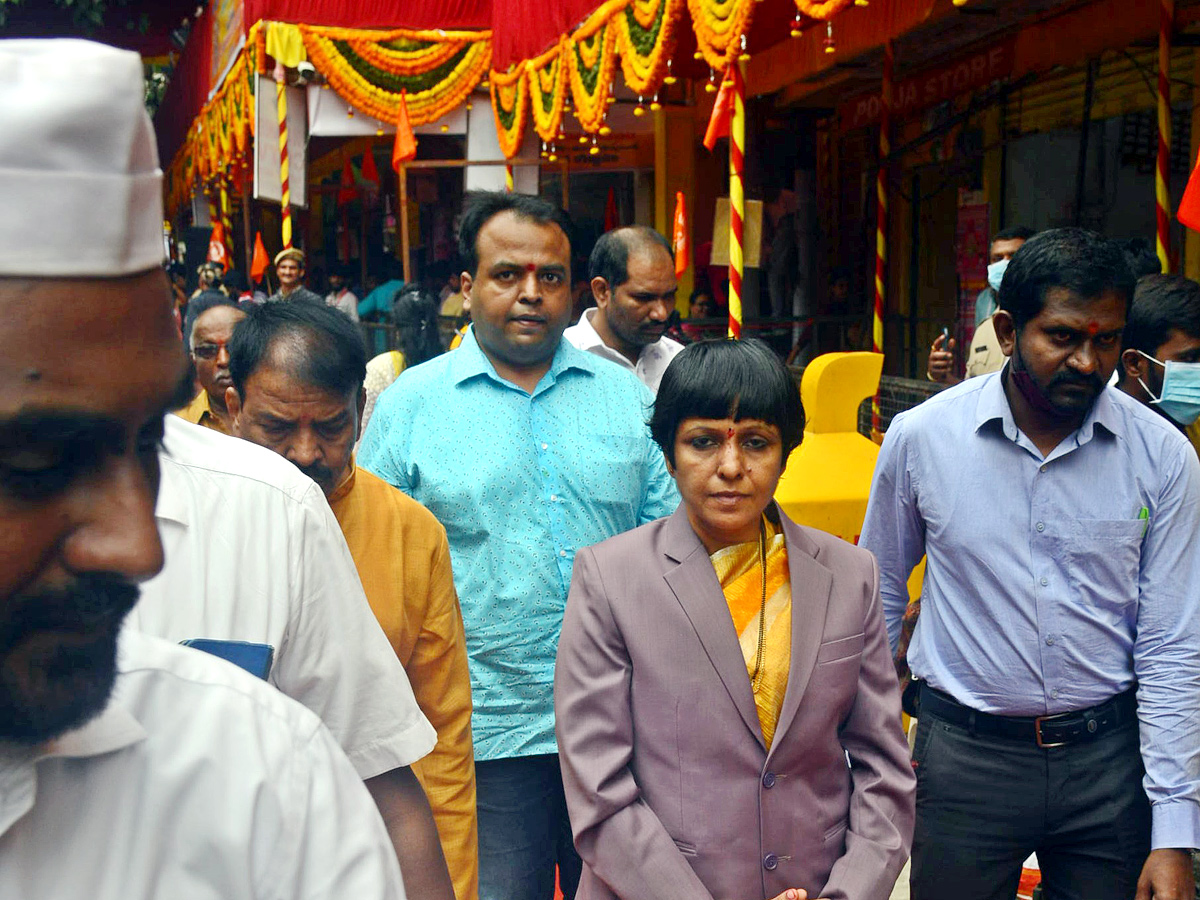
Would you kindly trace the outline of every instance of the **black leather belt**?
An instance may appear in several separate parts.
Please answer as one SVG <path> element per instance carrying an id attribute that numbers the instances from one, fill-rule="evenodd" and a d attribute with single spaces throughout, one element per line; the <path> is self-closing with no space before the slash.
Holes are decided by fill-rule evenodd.
<path id="1" fill-rule="evenodd" d="M 1089 709 L 1048 716 L 1032 717 L 1003 716 L 976 711 L 959 703 L 948 695 L 922 683 L 920 693 L 919 714 L 926 714 L 966 729 L 975 734 L 1031 743 L 1043 748 L 1059 747 L 1094 739 L 1119 727 L 1136 721 L 1136 689 L 1131 689 Z"/>

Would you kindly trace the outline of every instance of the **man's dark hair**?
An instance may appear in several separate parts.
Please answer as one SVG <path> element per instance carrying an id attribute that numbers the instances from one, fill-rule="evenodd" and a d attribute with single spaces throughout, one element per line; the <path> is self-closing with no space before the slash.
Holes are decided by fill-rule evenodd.
<path id="1" fill-rule="evenodd" d="M 1085 299 L 1097 298 L 1106 291 L 1113 291 L 1124 300 L 1127 313 L 1135 282 L 1120 246 L 1098 234 L 1081 228 L 1059 228 L 1041 232 L 1028 240 L 1011 259 L 1001 282 L 998 300 L 999 308 L 1010 313 L 1018 330 L 1041 312 L 1048 289 L 1064 288 Z"/>
<path id="2" fill-rule="evenodd" d="M 1158 275 L 1162 273 L 1162 267 L 1161 262 L 1154 248 L 1147 239 L 1139 237 L 1124 241 L 1122 245 L 1128 264 L 1136 279 L 1151 275 Z"/>
<path id="3" fill-rule="evenodd" d="M 1178 330 L 1190 337 L 1200 339 L 1200 284 L 1182 276 L 1157 274 L 1143 277 L 1137 283 L 1123 336 L 1123 348 L 1141 351 L 1150 356 L 1156 356 L 1156 350 L 1168 341 L 1172 330 Z"/>
<path id="4" fill-rule="evenodd" d="M 231 269 L 226 274 L 223 280 L 224 285 L 236 294 L 240 294 L 250 290 L 250 285 L 247 277 L 242 271 L 235 269 Z"/>
<path id="5" fill-rule="evenodd" d="M 573 239 L 573 225 L 567 213 L 553 204 L 539 197 L 520 193 L 474 191 L 466 195 L 458 232 L 458 253 L 465 271 L 475 278 L 478 265 L 478 254 L 477 243 L 479 232 L 490 219 L 503 212 L 511 212 L 521 218 L 540 224 L 553 224 L 558 226 L 566 236 L 569 244 Z"/>
<path id="6" fill-rule="evenodd" d="M 1000 241 L 1019 240 L 1026 241 L 1035 236 L 1036 230 L 1027 226 L 1021 225 L 1017 225 L 1002 230 L 996 233 L 992 238 L 992 242 Z"/>
<path id="7" fill-rule="evenodd" d="M 761 341 L 750 339 L 737 341 L 721 340 L 699 341 L 688 346 L 671 361 L 662 378 L 649 423 L 651 435 L 673 466 L 675 462 L 674 442 L 679 425 L 688 418 L 725 419 L 758 419 L 778 427 L 782 437 L 783 463 L 802 440 L 805 422 L 798 386 L 780 359 Z"/>
<path id="8" fill-rule="evenodd" d="M 591 253 L 588 266 L 588 280 L 598 277 L 604 278 L 611 291 L 628 281 L 628 260 L 631 252 L 658 244 L 673 260 L 673 250 L 667 239 L 654 229 L 644 226 L 628 226 L 609 231 L 600 236 Z"/>
<path id="9" fill-rule="evenodd" d="M 286 364 L 295 378 L 314 387 L 344 395 L 357 392 L 362 388 L 366 372 L 366 352 L 359 329 L 344 313 L 323 303 L 278 301 L 264 304 L 254 309 L 235 328 L 228 347 L 231 379 L 239 395 L 245 400 L 245 388 L 249 377 L 275 353 L 279 345 L 286 345 Z"/>
<path id="10" fill-rule="evenodd" d="M 190 298 L 186 306 L 182 334 L 185 348 L 190 349 L 191 337 L 195 322 L 203 313 L 217 306 L 237 306 L 236 302 L 232 300 L 224 293 L 218 290 L 209 288 Z"/>

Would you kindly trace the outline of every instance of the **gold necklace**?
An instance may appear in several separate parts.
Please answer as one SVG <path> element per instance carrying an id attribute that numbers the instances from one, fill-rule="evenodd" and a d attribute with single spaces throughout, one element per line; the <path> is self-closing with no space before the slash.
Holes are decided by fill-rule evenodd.
<path id="1" fill-rule="evenodd" d="M 759 548 L 761 579 L 761 600 L 760 604 L 758 638 L 754 671 L 751 677 L 752 685 L 752 692 L 756 693 L 759 687 L 759 680 L 761 672 L 764 652 L 765 634 L 765 609 L 767 596 L 766 589 L 767 579 L 765 537 L 765 522 L 760 519 Z"/>

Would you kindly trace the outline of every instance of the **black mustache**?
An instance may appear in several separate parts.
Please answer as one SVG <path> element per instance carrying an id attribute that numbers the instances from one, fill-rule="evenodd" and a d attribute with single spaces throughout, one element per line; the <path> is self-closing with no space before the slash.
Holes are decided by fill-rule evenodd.
<path id="1" fill-rule="evenodd" d="M 1081 386 L 1092 387 L 1098 390 L 1104 386 L 1105 381 L 1097 375 L 1080 375 L 1063 372 L 1056 375 L 1051 379 L 1050 386 L 1052 388 L 1061 385 L 1077 385 Z"/>
<path id="2" fill-rule="evenodd" d="M 10 608 L 5 624 L 0 629 L 0 651 L 15 644 L 21 635 L 44 630 L 93 630 L 103 625 L 118 622 L 134 607 L 139 595 L 139 588 L 126 580 L 108 575 L 83 575 L 68 587 L 16 595 L 7 601 Z"/>

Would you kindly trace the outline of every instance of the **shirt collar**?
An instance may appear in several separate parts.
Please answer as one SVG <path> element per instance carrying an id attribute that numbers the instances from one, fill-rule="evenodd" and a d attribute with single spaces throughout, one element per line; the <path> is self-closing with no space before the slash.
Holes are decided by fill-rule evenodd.
<path id="1" fill-rule="evenodd" d="M 497 374 L 492 364 L 479 346 L 472 325 L 467 330 L 460 345 L 452 354 L 450 366 L 451 380 L 457 385 L 477 376 L 484 376 L 499 384 L 507 386 L 512 385 Z M 590 375 L 596 373 L 596 357 L 576 348 L 568 341 L 561 339 L 549 370 L 541 379 L 535 394 L 554 384 L 559 376 L 570 370 L 578 370 Z"/>
<path id="2" fill-rule="evenodd" d="M 328 500 L 328 502 L 331 506 L 348 495 L 353 488 L 356 480 L 356 473 L 357 469 L 355 456 L 352 454 L 351 460 L 346 474 L 335 488 Z"/>
<path id="3" fill-rule="evenodd" d="M 1012 362 L 1007 362 L 1000 372 L 984 376 L 987 380 L 980 390 L 976 413 L 976 432 L 989 422 L 998 420 L 1005 435 L 1011 440 L 1017 441 L 1018 431 L 1004 388 L 1004 380 Z M 1112 389 L 1106 386 L 1100 393 L 1091 409 L 1075 433 L 1079 444 L 1085 443 L 1095 437 L 1095 429 L 1097 424 L 1114 436 L 1121 436 L 1123 432 L 1122 421 L 1111 394 Z"/>
<path id="4" fill-rule="evenodd" d="M 188 510 L 185 491 L 178 482 L 178 478 L 187 477 L 180 470 L 180 466 L 172 460 L 168 450 L 159 450 L 160 470 L 160 482 L 155 511 L 156 518 L 175 522 L 186 527 L 189 523 Z"/>

